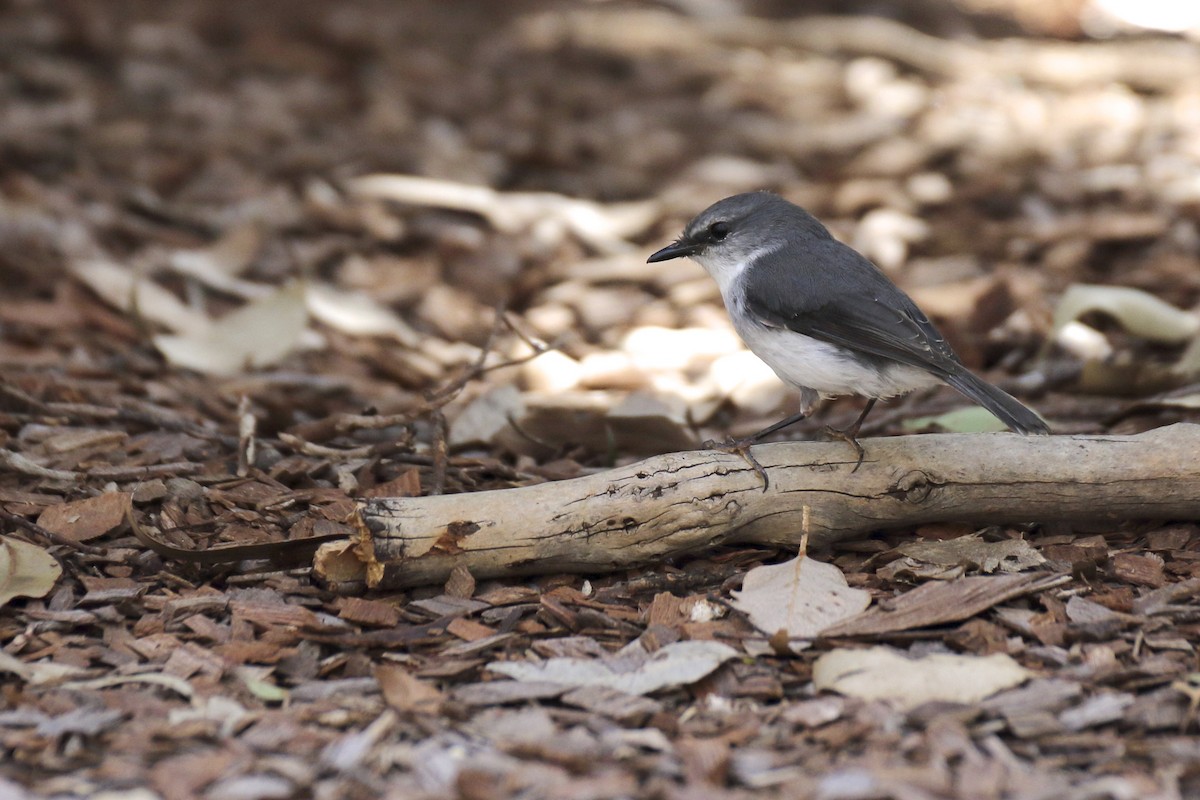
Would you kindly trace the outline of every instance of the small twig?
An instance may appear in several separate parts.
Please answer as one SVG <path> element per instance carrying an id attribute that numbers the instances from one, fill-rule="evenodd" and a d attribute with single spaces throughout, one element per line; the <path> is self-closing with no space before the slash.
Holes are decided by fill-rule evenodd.
<path id="1" fill-rule="evenodd" d="M 507 413 L 505 417 L 508 424 L 517 434 L 526 440 L 540 447 L 543 447 L 552 452 L 557 452 L 559 448 L 555 445 L 541 439 L 523 428 L 517 420 L 511 413 Z"/>
<path id="2" fill-rule="evenodd" d="M 506 327 L 532 350 L 536 354 L 540 354 L 557 348 L 558 344 L 551 344 L 541 340 L 537 339 L 520 329 L 510 316 L 506 310 L 503 314 Z"/>
<path id="3" fill-rule="evenodd" d="M 144 480 L 160 477 L 175 477 L 198 473 L 204 470 L 204 464 L 193 462 L 172 462 L 160 464 L 139 466 L 116 465 L 91 467 L 87 473 L 88 477 L 114 481 Z"/>
<path id="4" fill-rule="evenodd" d="M 477 378 L 484 373 L 486 359 L 494 349 L 496 340 L 504 323 L 505 302 L 501 301 L 495 308 L 492 327 L 484 344 L 480 350 L 475 362 L 456 379 L 445 386 L 434 391 L 430 397 L 430 402 L 445 401 L 438 405 L 439 408 L 455 396 L 472 380 Z"/>
<path id="5" fill-rule="evenodd" d="M 0 447 L 0 466 L 5 467 L 19 473 L 45 479 L 61 481 L 77 481 L 82 479 L 83 475 L 77 472 L 51 469 L 40 465 L 23 455 Z"/>
<path id="6" fill-rule="evenodd" d="M 547 352 L 558 348 L 558 344 L 549 344 L 536 351 L 525 355 L 481 367 L 473 378 L 479 377 L 490 372 L 515 366 L 518 366 L 533 360 Z"/>
<path id="7" fill-rule="evenodd" d="M 127 422 L 145 426 L 152 429 L 162 429 L 183 433 L 200 438 L 214 441 L 231 448 L 237 446 L 237 438 L 202 426 L 179 416 L 170 410 L 146 403 L 137 403 L 135 408 L 132 402 L 127 401 L 118 407 L 109 407 L 83 403 L 50 403 L 46 405 L 48 412 L 64 416 L 72 420 L 98 420 L 110 422 Z"/>
<path id="8" fill-rule="evenodd" d="M 413 415 L 410 411 L 402 414 L 380 415 L 339 413 L 310 422 L 294 426 L 289 430 L 291 434 L 310 442 L 321 442 L 340 436 L 351 434 L 359 430 L 379 430 L 392 427 L 401 427 L 411 425 Z"/>
<path id="9" fill-rule="evenodd" d="M 366 458 L 372 455 L 376 445 L 365 445 L 347 449 L 330 447 L 309 442 L 295 435 L 282 432 L 277 435 L 279 441 L 301 454 L 322 458 L 341 459 L 349 459 Z"/>
<path id="10" fill-rule="evenodd" d="M 27 409 L 45 415 L 50 415 L 49 407 L 45 403 L 21 390 L 16 387 L 4 382 L 0 382 L 0 397 L 3 397 L 10 401 Z"/>
<path id="11" fill-rule="evenodd" d="M 256 418 L 250 410 L 250 404 L 248 395 L 242 395 L 239 400 L 238 412 L 239 430 L 239 441 L 237 453 L 238 460 L 236 474 L 240 477 L 244 477 L 248 474 L 250 465 L 254 462 L 256 445 Z"/>
<path id="12" fill-rule="evenodd" d="M 442 495 L 445 489 L 448 461 L 447 423 L 444 415 L 439 409 L 431 413 L 434 429 L 432 446 L 433 460 L 432 468 L 433 472 L 433 478 L 430 490 L 430 495 Z"/>
<path id="13" fill-rule="evenodd" d="M 410 413 L 415 417 L 443 407 L 453 400 L 466 385 L 492 371 L 521 365 L 530 361 L 551 350 L 557 349 L 558 343 L 549 344 L 538 342 L 531 339 L 517 329 L 508 319 L 503 302 L 496 307 L 493 327 L 475 362 L 458 377 L 443 387 L 432 392 L 427 401 L 422 407 Z M 499 335 L 501 327 L 506 327 L 532 348 L 533 352 L 518 357 L 487 365 L 485 360 L 495 350 L 495 341 Z"/>

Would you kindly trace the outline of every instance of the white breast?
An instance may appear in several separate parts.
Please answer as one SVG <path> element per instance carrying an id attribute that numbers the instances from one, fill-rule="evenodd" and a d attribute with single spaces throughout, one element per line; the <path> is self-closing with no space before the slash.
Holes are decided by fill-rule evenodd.
<path id="1" fill-rule="evenodd" d="M 921 370 L 897 364 L 881 368 L 859 361 L 837 346 L 784 329 L 766 327 L 754 322 L 735 323 L 735 327 L 747 346 L 772 369 L 786 383 L 800 390 L 811 389 L 825 397 L 848 395 L 888 398 L 938 383 L 937 379 Z"/>
<path id="2" fill-rule="evenodd" d="M 814 392 L 824 397 L 855 395 L 885 399 L 939 383 L 938 379 L 922 370 L 898 364 L 883 366 L 867 363 L 852 356 L 844 348 L 786 329 L 762 324 L 746 311 L 741 286 L 742 269 L 731 269 L 732 278 L 719 282 L 723 298 L 736 330 L 747 346 L 774 371 L 781 380 L 802 392 L 807 404 Z"/>

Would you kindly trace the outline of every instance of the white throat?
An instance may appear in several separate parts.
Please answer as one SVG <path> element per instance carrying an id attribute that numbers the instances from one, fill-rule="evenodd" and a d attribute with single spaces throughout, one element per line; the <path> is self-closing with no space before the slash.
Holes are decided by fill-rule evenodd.
<path id="1" fill-rule="evenodd" d="M 758 259 L 779 249 L 783 242 L 763 245 L 747 253 L 741 254 L 730 252 L 731 248 L 721 247 L 710 247 L 698 254 L 692 256 L 693 260 L 700 264 L 716 282 L 728 306 L 731 291 L 745 271 Z"/>

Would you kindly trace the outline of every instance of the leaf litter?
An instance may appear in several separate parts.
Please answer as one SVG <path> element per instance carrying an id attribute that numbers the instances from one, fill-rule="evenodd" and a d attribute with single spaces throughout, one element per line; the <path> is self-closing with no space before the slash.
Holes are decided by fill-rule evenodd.
<path id="1" fill-rule="evenodd" d="M 879 17 L 758 16 L 754 6 L 709 19 L 686 8 L 416 3 L 399 10 L 302 2 L 278 9 L 172 0 L 149 12 L 100 4 L 27 4 L 0 10 L 4 164 L 0 171 L 2 513 L 5 541 L 39 549 L 31 587 L 9 598 L 0 617 L 0 791 L 68 796 L 551 796 L 1190 796 L 1197 793 L 1195 651 L 1200 530 L 1195 523 L 988 531 L 987 540 L 914 549 L 914 540 L 962 534 L 930 526 L 841 544 L 773 574 L 812 577 L 824 561 L 846 578 L 828 597 L 870 595 L 873 606 L 824 630 L 808 649 L 762 646 L 783 627 L 790 637 L 820 616 L 822 595 L 787 579 L 813 618 L 754 586 L 777 553 L 728 543 L 667 564 L 605 576 L 536 575 L 499 581 L 458 574 L 450 585 L 348 601 L 311 581 L 308 560 L 267 556 L 324 536 L 351 541 L 353 503 L 364 497 L 505 489 L 597 471 L 643 451 L 752 432 L 779 418 L 793 398 L 740 348 L 711 282 L 692 264 L 642 262 L 704 204 L 730 193 L 769 187 L 809 206 L 841 238 L 874 255 L 927 311 L 970 366 L 1038 408 L 1062 432 L 1132 432 L 1198 417 L 1186 377 L 1196 371 L 1193 152 L 1196 49 L 1179 36 L 1090 39 L 1074 12 L 1001 4 L 986 23 L 956 3 L 953 36 L 938 28 L 947 6 Z M 937 684 L 923 705 L 820 691 L 813 678 L 820 658 L 871 644 L 891 646 L 893 678 Z M 869 420 L 865 437 L 902 432 L 904 421 L 968 430 L 988 422 L 946 390 L 894 400 Z M 1007 658 L 1035 677 L 977 702 L 941 690 L 950 654 L 972 669 Z M 852 422 L 859 404 L 835 400 L 794 430 L 800 438 Z M 1071 311 L 1056 340 L 1053 314 L 1075 285 L 1125 291 Z M 152 342 L 186 342 L 201 372 L 174 364 Z M 246 561 L 217 567 L 178 556 L 230 547 Z M 738 585 L 764 628 L 725 608 Z M 573 686 L 601 664 L 600 684 Z M 338 588 L 362 591 L 351 572 Z"/>

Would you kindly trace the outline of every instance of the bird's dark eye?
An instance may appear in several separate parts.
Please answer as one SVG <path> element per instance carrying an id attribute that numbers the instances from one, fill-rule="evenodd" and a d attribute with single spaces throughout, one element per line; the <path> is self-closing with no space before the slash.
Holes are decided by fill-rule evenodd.
<path id="1" fill-rule="evenodd" d="M 711 224 L 708 229 L 710 236 L 717 241 L 722 241 L 729 235 L 730 231 L 729 224 L 723 221 L 718 221 Z"/>

